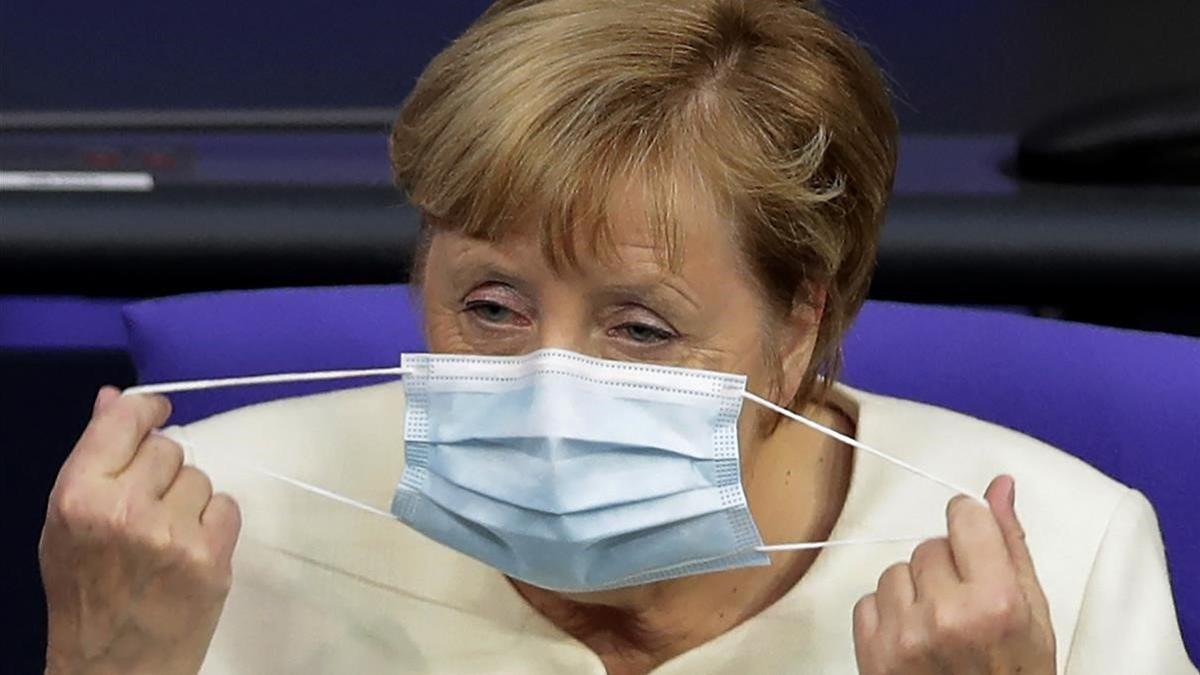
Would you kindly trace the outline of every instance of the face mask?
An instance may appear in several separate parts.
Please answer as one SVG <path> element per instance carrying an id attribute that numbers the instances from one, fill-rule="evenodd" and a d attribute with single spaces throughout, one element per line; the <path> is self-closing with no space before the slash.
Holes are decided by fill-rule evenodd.
<path id="1" fill-rule="evenodd" d="M 744 375 L 598 359 L 559 349 L 544 349 L 518 358 L 439 354 L 405 354 L 400 368 L 268 376 L 132 388 L 125 393 L 148 393 L 257 383 L 401 373 L 406 394 L 405 469 L 388 513 L 265 470 L 260 471 L 310 491 L 399 519 L 428 537 L 521 580 L 550 590 L 583 592 L 642 584 L 689 575 L 770 563 L 767 552 L 866 542 L 850 541 L 764 545 L 749 510 L 741 483 L 737 421 L 745 399 L 761 405 L 960 492 L 966 491 L 746 391 Z"/>

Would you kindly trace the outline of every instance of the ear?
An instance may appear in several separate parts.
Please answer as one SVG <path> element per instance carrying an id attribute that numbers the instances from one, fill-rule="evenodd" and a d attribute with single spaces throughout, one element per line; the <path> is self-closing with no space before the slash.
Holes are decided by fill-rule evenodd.
<path id="1" fill-rule="evenodd" d="M 798 295 L 786 320 L 778 339 L 781 373 L 780 383 L 782 387 L 781 393 L 784 401 L 790 402 L 796 395 L 811 362 L 826 303 L 827 293 L 824 286 L 809 285 L 803 295 Z"/>

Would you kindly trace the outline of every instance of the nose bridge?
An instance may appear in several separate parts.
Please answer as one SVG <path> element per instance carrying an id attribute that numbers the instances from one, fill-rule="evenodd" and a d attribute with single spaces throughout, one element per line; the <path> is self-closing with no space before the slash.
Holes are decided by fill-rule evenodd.
<path id="1" fill-rule="evenodd" d="M 565 280 L 559 279 L 542 293 L 537 324 L 538 330 L 536 349 L 551 348 L 559 348 L 585 354 L 591 353 L 589 337 L 592 333 L 590 324 L 591 314 L 588 304 L 587 294 L 576 288 L 571 288 Z"/>

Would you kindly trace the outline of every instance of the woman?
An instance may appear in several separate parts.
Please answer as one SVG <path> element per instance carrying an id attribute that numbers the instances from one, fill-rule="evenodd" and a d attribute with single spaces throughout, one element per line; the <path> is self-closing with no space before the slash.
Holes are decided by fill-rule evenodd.
<path id="1" fill-rule="evenodd" d="M 946 411 L 835 386 L 840 337 L 864 299 L 895 162 L 895 124 L 880 77 L 862 50 L 806 3 L 781 0 L 498 1 L 429 67 L 404 105 L 391 140 L 396 179 L 425 217 L 426 234 L 414 273 L 432 357 L 406 357 L 403 382 L 270 403 L 156 434 L 171 412 L 165 398 L 99 392 L 94 418 L 64 466 L 50 500 L 41 553 L 50 616 L 47 672 L 197 673 L 336 672 L 543 673 L 1191 673 L 1174 616 L 1155 517 L 1144 498 L 1037 441 Z M 850 447 L 876 444 L 965 491 L 988 487 L 982 504 Z M 297 488 L 302 483 L 394 515 L 407 526 Z M 769 544 L 893 538 L 861 546 L 763 548 Z M 829 430 L 780 419 L 779 409 Z M 1016 482 L 1025 521 L 1014 511 Z"/>

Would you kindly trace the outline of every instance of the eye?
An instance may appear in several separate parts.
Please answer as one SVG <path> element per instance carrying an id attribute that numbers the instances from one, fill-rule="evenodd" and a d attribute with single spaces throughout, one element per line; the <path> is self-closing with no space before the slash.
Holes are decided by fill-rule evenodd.
<path id="1" fill-rule="evenodd" d="M 644 345 L 651 345 L 664 343 L 674 338 L 675 334 L 669 330 L 655 326 L 641 323 L 625 323 L 614 329 L 631 341 Z"/>
<path id="2" fill-rule="evenodd" d="M 499 283 L 487 283 L 476 288 L 462 299 L 462 312 L 478 323 L 489 328 L 525 327 L 531 324 L 530 318 L 533 307 L 523 296 L 510 286 Z"/>
<path id="3" fill-rule="evenodd" d="M 610 332 L 615 334 L 639 345 L 660 345 L 664 342 L 672 340 L 677 336 L 670 330 L 646 323 L 631 322 L 620 324 Z"/>
<path id="4" fill-rule="evenodd" d="M 511 322 L 515 316 L 515 312 L 504 305 L 495 302 L 483 300 L 466 302 L 465 310 L 473 314 L 478 318 L 489 323 L 502 323 Z"/>

